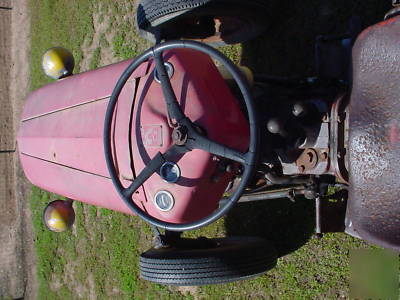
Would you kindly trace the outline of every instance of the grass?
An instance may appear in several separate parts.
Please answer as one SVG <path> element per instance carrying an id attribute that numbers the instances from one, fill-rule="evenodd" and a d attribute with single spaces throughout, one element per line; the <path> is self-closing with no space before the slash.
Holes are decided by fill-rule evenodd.
<path id="1" fill-rule="evenodd" d="M 55 235 L 45 229 L 41 221 L 42 211 L 49 201 L 58 197 L 33 187 L 30 203 L 32 207 L 37 255 L 37 270 L 40 283 L 39 299 L 113 298 L 132 299 L 191 299 L 195 297 L 203 299 L 238 299 L 261 298 L 296 299 L 324 298 L 331 299 L 348 296 L 349 264 L 349 249 L 369 247 L 362 242 L 343 234 L 327 234 L 321 240 L 313 236 L 314 218 L 313 203 L 300 198 L 294 203 L 282 200 L 253 204 L 241 204 L 226 218 L 200 231 L 186 233 L 190 236 L 257 235 L 273 240 L 281 255 L 277 267 L 266 274 L 253 280 L 219 286 L 207 286 L 186 291 L 173 287 L 165 287 L 140 280 L 138 276 L 138 255 L 151 246 L 151 229 L 138 218 L 75 202 L 77 219 L 73 231 Z M 97 68 L 101 63 L 102 49 L 110 47 L 117 58 L 122 59 L 134 57 L 150 45 L 139 38 L 134 28 L 134 7 L 132 1 L 90 0 L 71 1 L 65 0 L 30 0 L 32 17 L 31 52 L 31 77 L 33 90 L 51 81 L 41 72 L 40 59 L 46 49 L 53 46 L 63 46 L 73 51 L 76 61 L 76 72 L 80 71 L 81 64 L 86 60 L 90 68 Z M 312 44 L 319 27 L 315 19 L 319 1 L 312 1 L 314 5 L 306 12 L 303 4 L 293 4 L 286 10 L 282 9 L 284 17 L 271 16 L 271 28 L 261 37 L 244 45 L 226 47 L 221 50 L 237 63 L 241 62 L 255 70 L 275 74 L 308 74 L 312 72 Z M 368 23 L 376 22 L 383 6 L 372 1 L 332 1 L 336 6 L 340 20 L 335 20 L 335 24 L 343 24 L 353 10 L 365 15 Z M 95 33 L 93 14 L 98 14 L 100 24 L 108 20 L 108 26 L 100 36 L 98 45 L 94 45 L 94 51 L 85 56 L 81 45 L 92 45 Z M 341 31 L 340 25 L 330 31 Z"/>
<path id="2" fill-rule="evenodd" d="M 31 74 L 33 74 L 31 81 L 32 88 L 35 89 L 46 83 L 52 81 L 43 74 L 41 67 L 41 56 L 47 49 L 56 45 L 64 47 L 72 51 L 74 54 L 76 62 L 76 67 L 75 71 L 79 73 L 79 66 L 83 58 L 81 47 L 85 39 L 93 37 L 93 28 L 92 17 L 89 12 L 93 10 L 91 1 L 77 1 L 79 2 L 65 1 L 30 0 L 30 8 L 32 19 L 31 42 Z"/>
<path id="3" fill-rule="evenodd" d="M 89 69 L 92 69 L 90 70 L 97 68 L 99 65 L 101 57 L 101 49 L 99 46 L 93 53 L 91 60 L 90 59 Z"/>
<path id="4" fill-rule="evenodd" d="M 32 195 L 33 216 L 36 235 L 36 245 L 38 261 L 38 273 L 40 285 L 39 299 L 66 299 L 75 298 L 77 294 L 84 298 L 89 297 L 91 292 L 101 299 L 110 297 L 121 298 L 140 298 L 145 290 L 148 298 L 167 298 L 174 293 L 161 286 L 152 287 L 149 283 L 138 279 L 138 269 L 137 256 L 149 246 L 151 235 L 145 230 L 140 229 L 145 225 L 140 221 L 128 216 L 92 206 L 88 206 L 81 203 L 75 203 L 76 219 L 76 231 L 57 234 L 49 232 L 42 224 L 41 217 L 45 204 L 56 197 L 37 188 L 33 188 Z"/>

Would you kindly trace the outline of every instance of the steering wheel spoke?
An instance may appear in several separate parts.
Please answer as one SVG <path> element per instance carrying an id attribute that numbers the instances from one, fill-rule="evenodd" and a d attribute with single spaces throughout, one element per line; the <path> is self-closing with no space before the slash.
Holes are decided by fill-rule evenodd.
<path id="1" fill-rule="evenodd" d="M 168 112 L 171 119 L 175 119 L 178 123 L 185 118 L 185 116 L 180 107 L 175 94 L 172 87 L 168 73 L 164 64 L 164 60 L 163 58 L 162 51 L 158 51 L 153 53 L 156 65 L 156 68 L 161 85 Z"/>
<path id="2" fill-rule="evenodd" d="M 247 154 L 225 146 L 213 141 L 206 137 L 196 134 L 194 138 L 188 140 L 187 145 L 192 149 L 199 149 L 221 157 L 235 161 L 242 164 L 246 164 L 246 156 Z"/>
<path id="3" fill-rule="evenodd" d="M 131 197 L 136 190 L 153 174 L 158 170 L 161 168 L 161 167 L 166 161 L 163 155 L 159 152 L 157 154 L 146 166 L 135 179 L 130 186 L 123 191 L 123 194 L 127 197 Z"/>
<path id="4" fill-rule="evenodd" d="M 163 154 L 162 155 L 159 151 L 134 180 L 131 185 L 123 190 L 123 195 L 130 198 L 141 185 L 149 178 L 160 169 L 163 164 L 168 161 L 173 161 L 177 159 L 181 155 L 188 151 L 186 148 L 177 146 L 174 145 Z"/>

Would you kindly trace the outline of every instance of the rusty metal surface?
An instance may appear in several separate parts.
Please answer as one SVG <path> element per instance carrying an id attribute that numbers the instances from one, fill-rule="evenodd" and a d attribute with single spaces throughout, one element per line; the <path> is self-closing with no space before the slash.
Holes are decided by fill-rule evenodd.
<path id="1" fill-rule="evenodd" d="M 348 167 L 346 164 L 347 152 L 346 154 L 347 144 L 347 138 L 346 140 L 347 133 L 346 131 L 348 127 L 347 125 L 348 121 L 347 115 L 348 103 L 348 96 L 345 94 L 343 94 L 333 103 L 330 115 L 330 164 L 330 172 L 335 175 L 339 182 L 347 184 L 348 182 Z"/>
<path id="2" fill-rule="evenodd" d="M 310 170 L 314 169 L 318 163 L 319 159 L 319 155 L 318 154 L 314 149 L 310 148 L 306 149 L 305 149 L 298 159 L 297 158 L 296 164 L 298 167 L 300 172 L 303 173 Z"/>
<path id="3" fill-rule="evenodd" d="M 309 128 L 305 127 L 307 137 L 302 145 L 300 145 L 296 152 L 301 151 L 294 160 L 286 160 L 281 159 L 283 174 L 288 175 L 295 175 L 299 174 L 310 175 L 319 175 L 326 174 L 329 170 L 329 133 L 329 119 L 324 119 L 319 128 Z"/>
<path id="4" fill-rule="evenodd" d="M 350 134 L 349 147 L 350 181 L 348 215 L 356 232 L 364 239 L 382 246 L 400 251 L 400 106 L 400 34 L 400 17 L 396 17 L 369 28 L 360 35 L 353 49 L 353 77 L 354 81 L 350 105 Z"/>

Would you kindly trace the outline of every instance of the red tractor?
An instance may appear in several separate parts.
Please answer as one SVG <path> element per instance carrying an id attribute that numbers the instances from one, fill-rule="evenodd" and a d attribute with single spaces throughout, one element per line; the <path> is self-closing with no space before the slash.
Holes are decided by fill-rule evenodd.
<path id="1" fill-rule="evenodd" d="M 248 278 L 264 273 L 276 264 L 277 255 L 274 245 L 258 237 L 241 237 L 181 239 L 182 232 L 207 226 L 225 215 L 239 202 L 261 201 L 270 199 L 304 197 L 316 203 L 316 233 L 339 230 L 384 247 L 400 251 L 400 208 L 399 191 L 400 150 L 399 103 L 400 18 L 396 9 L 390 12 L 384 21 L 361 32 L 356 19 L 346 34 L 320 38 L 317 42 L 317 76 L 303 79 L 288 79 L 244 72 L 219 51 L 203 42 L 218 44 L 241 42 L 258 34 L 264 27 L 265 12 L 268 8 L 264 1 L 213 1 L 206 0 L 176 1 L 143 1 L 138 7 L 138 26 L 143 35 L 154 40 L 155 45 L 136 58 L 80 74 L 70 75 L 73 63 L 66 50 L 53 49 L 63 60 L 64 69 L 56 77 L 62 79 L 34 91 L 29 97 L 25 106 L 18 137 L 20 157 L 26 176 L 35 185 L 71 199 L 141 217 L 153 227 L 156 236 L 153 248 L 140 255 L 141 278 L 162 284 L 195 285 L 222 283 Z M 348 198 L 341 217 L 332 224 L 329 213 L 324 215 L 322 197 L 333 190 Z M 56 230 L 60 218 L 71 224 L 71 202 L 58 202 L 49 205 L 44 218 L 48 228 Z M 51 59 L 43 61 L 47 71 L 57 65 Z"/>

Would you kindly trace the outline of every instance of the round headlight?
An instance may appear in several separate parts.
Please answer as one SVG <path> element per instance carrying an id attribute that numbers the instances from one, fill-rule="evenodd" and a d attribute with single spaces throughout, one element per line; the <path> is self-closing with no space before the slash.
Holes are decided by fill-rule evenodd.
<path id="1" fill-rule="evenodd" d="M 45 52 L 42 58 L 42 67 L 45 74 L 50 77 L 54 79 L 58 79 L 63 78 L 72 74 L 75 65 L 74 58 L 71 52 L 65 48 L 59 47 L 53 47 Z"/>
<path id="2" fill-rule="evenodd" d="M 74 210 L 72 206 L 72 201 L 57 200 L 48 204 L 44 211 L 43 220 L 45 224 L 48 229 L 54 232 L 62 232 L 67 230 L 72 227 L 75 220 L 75 214 Z"/>

